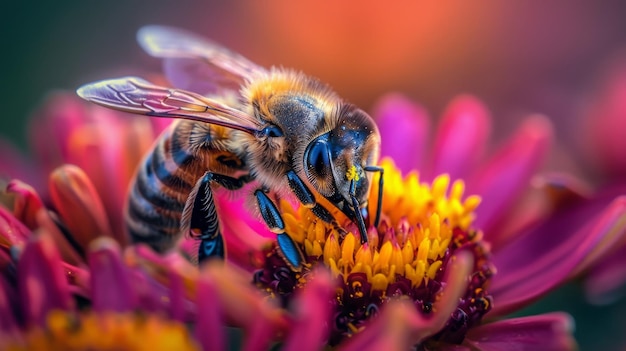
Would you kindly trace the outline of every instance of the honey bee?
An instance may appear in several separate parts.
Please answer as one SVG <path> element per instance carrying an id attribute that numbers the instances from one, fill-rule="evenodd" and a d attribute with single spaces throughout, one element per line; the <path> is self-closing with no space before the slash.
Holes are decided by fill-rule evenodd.
<path id="1" fill-rule="evenodd" d="M 344 101 L 325 84 L 300 72 L 279 68 L 265 69 L 213 42 L 183 30 L 161 26 L 146 26 L 138 32 L 138 42 L 151 56 L 164 59 L 165 75 L 176 88 L 158 86 L 138 77 L 126 77 L 95 82 L 78 88 L 77 94 L 84 99 L 106 107 L 141 115 L 177 119 L 164 132 L 139 166 L 129 192 L 125 209 L 125 224 L 133 242 L 146 243 L 160 253 L 171 249 L 182 235 L 188 235 L 200 241 L 197 258 L 200 262 L 211 257 L 225 257 L 225 248 L 213 197 L 214 187 L 236 190 L 253 181 L 258 185 L 250 195 L 267 227 L 276 234 L 278 251 L 289 266 L 296 271 L 301 270 L 304 260 L 303 253 L 285 231 L 285 224 L 275 203 L 281 197 L 294 195 L 297 200 L 325 222 L 333 223 L 335 219 L 322 203 L 336 207 L 358 226 L 362 243 L 367 241 L 365 220 L 362 213 L 366 208 L 373 172 L 380 172 L 377 215 L 374 223 L 378 223 L 381 208 L 382 168 L 376 166 L 380 149 L 380 134 L 372 118 L 358 107 Z"/>

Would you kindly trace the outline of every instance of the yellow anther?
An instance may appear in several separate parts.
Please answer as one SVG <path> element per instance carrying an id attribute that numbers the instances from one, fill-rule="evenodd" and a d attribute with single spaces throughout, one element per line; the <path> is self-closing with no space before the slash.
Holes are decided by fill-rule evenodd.
<path id="1" fill-rule="evenodd" d="M 369 245 L 365 244 L 367 245 L 362 245 L 357 251 L 356 256 L 355 254 L 357 264 L 371 265 L 373 262 L 372 251 L 369 247 Z"/>
<path id="2" fill-rule="evenodd" d="M 286 213 L 282 215 L 287 229 L 286 231 L 289 236 L 296 242 L 302 243 L 306 236 L 306 232 L 301 229 L 298 220 L 290 213 Z"/>
<path id="3" fill-rule="evenodd" d="M 322 247 L 318 241 L 314 241 L 316 242 L 313 242 L 312 252 L 311 256 L 318 257 L 320 257 L 323 253 Z"/>
<path id="4" fill-rule="evenodd" d="M 349 169 L 346 174 L 346 178 L 351 181 L 353 180 L 355 181 L 359 181 L 360 177 L 360 176 L 357 170 L 356 166 L 352 165 Z"/>
<path id="5" fill-rule="evenodd" d="M 322 243 L 325 241 L 326 236 L 326 232 L 324 224 L 322 221 L 317 221 L 315 225 L 315 237 L 316 241 L 318 241 Z"/>
<path id="6" fill-rule="evenodd" d="M 371 280 L 372 288 L 374 290 L 385 291 L 387 288 L 389 282 L 387 278 L 384 274 L 380 273 L 376 273 L 370 280 Z"/>
<path id="7" fill-rule="evenodd" d="M 430 240 L 426 237 L 420 244 L 418 249 L 417 258 L 418 261 L 422 261 L 426 262 L 427 259 L 429 255 L 431 244 Z"/>
<path id="8" fill-rule="evenodd" d="M 327 239 L 323 249 L 324 263 L 328 266 L 328 260 L 331 259 L 338 260 L 340 256 L 341 251 L 339 243 L 337 239 L 334 234 L 330 234 L 329 238 Z"/>
<path id="9" fill-rule="evenodd" d="M 449 185 L 450 179 L 448 174 L 443 174 L 436 177 L 432 184 L 432 194 L 433 198 L 438 199 L 444 198 L 446 194 Z"/>
<path id="10" fill-rule="evenodd" d="M 442 261 L 440 260 L 433 262 L 428 268 L 426 275 L 429 279 L 434 279 L 439 269 L 440 269 L 442 265 Z"/>
<path id="11" fill-rule="evenodd" d="M 402 254 L 403 262 L 406 263 L 410 263 L 413 261 L 414 257 L 413 246 L 411 243 L 411 241 L 407 241 L 403 248 L 402 249 Z"/>
<path id="12" fill-rule="evenodd" d="M 341 255 L 344 266 L 349 264 L 351 268 L 354 264 L 355 244 L 356 240 L 353 234 L 351 232 L 346 235 L 341 245 Z"/>
<path id="13" fill-rule="evenodd" d="M 439 237 L 440 235 L 440 227 L 441 221 L 438 213 L 433 213 L 430 217 L 429 223 L 430 227 L 430 231 L 429 238 L 431 239 L 435 239 Z"/>

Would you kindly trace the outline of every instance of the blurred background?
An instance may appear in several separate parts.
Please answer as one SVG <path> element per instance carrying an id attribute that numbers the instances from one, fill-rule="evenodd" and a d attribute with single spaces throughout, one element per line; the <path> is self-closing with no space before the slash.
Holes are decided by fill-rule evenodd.
<path id="1" fill-rule="evenodd" d="M 30 114 L 51 90 L 73 90 L 85 82 L 127 74 L 139 75 L 160 71 L 160 63 L 144 54 L 135 42 L 135 31 L 144 24 L 169 24 L 196 31 L 225 45 L 264 66 L 279 65 L 300 69 L 330 84 L 345 98 L 368 111 L 385 92 L 400 92 L 423 105 L 436 120 L 449 100 L 459 93 L 470 93 L 484 101 L 493 114 L 495 143 L 507 136 L 524 116 L 537 112 L 549 116 L 557 127 L 558 153 L 551 167 L 565 167 L 593 175 L 584 160 L 575 168 L 569 160 L 578 158 L 582 134 L 580 120 L 611 72 L 617 59 L 626 48 L 626 4 L 618 1 L 589 2 L 574 0 L 511 2 L 496 1 L 454 2 L 444 5 L 420 1 L 398 1 L 393 8 L 380 2 L 349 0 L 333 3 L 308 0 L 294 2 L 278 1 L 108 1 L 4 2 L 0 16 L 2 52 L 0 136 L 26 150 L 26 125 Z M 626 345 L 626 301 L 602 307 L 590 306 L 584 301 L 580 286 L 570 285 L 553 294 L 523 314 L 564 309 L 573 313 L 577 323 L 576 335 L 583 349 L 623 349 Z"/>

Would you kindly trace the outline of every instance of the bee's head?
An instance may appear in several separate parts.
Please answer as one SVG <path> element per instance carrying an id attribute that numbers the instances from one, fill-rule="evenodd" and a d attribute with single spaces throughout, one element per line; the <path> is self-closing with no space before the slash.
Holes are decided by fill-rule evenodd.
<path id="1" fill-rule="evenodd" d="M 304 153 L 304 171 L 309 181 L 318 192 L 353 220 L 358 209 L 353 208 L 351 190 L 361 208 L 367 204 L 371 180 L 371 174 L 365 172 L 365 167 L 376 165 L 380 151 L 380 137 L 378 129 L 371 117 L 361 110 L 350 104 L 343 104 L 337 112 L 336 124 L 331 130 L 314 138 L 307 146 Z"/>

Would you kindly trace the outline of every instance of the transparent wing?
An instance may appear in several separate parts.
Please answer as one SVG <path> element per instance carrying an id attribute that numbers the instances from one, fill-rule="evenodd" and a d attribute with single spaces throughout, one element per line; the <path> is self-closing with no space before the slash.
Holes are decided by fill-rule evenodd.
<path id="1" fill-rule="evenodd" d="M 144 50 L 152 56 L 164 59 L 164 70 L 168 79 L 175 87 L 196 92 L 205 95 L 217 93 L 225 90 L 237 92 L 245 80 L 265 71 L 263 67 L 259 66 L 240 55 L 216 43 L 188 31 L 170 27 L 153 25 L 141 28 L 138 32 L 137 39 Z"/>
<path id="2" fill-rule="evenodd" d="M 191 92 L 158 86 L 140 78 L 134 77 L 124 77 L 116 79 L 106 80 L 84 85 L 77 90 L 77 94 L 84 99 L 106 107 L 127 112 L 151 116 L 189 119 L 197 121 L 219 125 L 252 133 L 256 133 L 261 126 L 258 120 L 242 111 L 228 106 L 222 103 Z"/>

